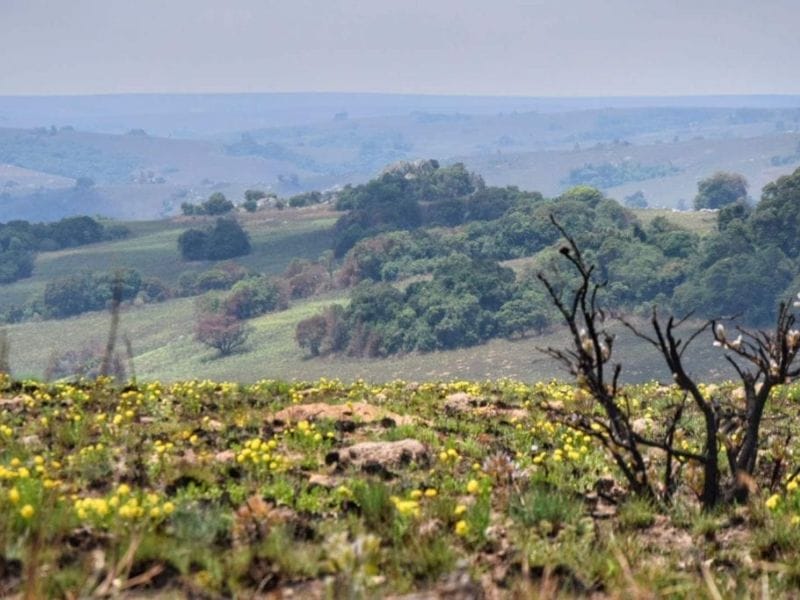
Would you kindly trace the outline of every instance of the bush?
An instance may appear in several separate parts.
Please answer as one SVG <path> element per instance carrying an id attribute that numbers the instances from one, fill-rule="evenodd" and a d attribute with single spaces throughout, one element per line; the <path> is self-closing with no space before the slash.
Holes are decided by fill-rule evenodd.
<path id="1" fill-rule="evenodd" d="M 322 203 L 323 197 L 319 191 L 312 191 L 290 197 L 287 202 L 290 207 L 302 207 Z"/>
<path id="2" fill-rule="evenodd" d="M 249 319 L 270 312 L 287 308 L 286 294 L 279 284 L 267 276 L 258 276 L 241 280 L 232 287 L 230 294 L 222 301 L 222 308 L 225 314 L 241 319 Z"/>
<path id="3" fill-rule="evenodd" d="M 292 298 L 305 298 L 313 295 L 325 289 L 330 283 L 330 277 L 328 272 L 323 265 L 306 260 L 294 259 L 287 268 L 283 275 L 287 285 L 289 293 Z"/>
<path id="4" fill-rule="evenodd" d="M 210 313 L 205 312 L 198 315 L 195 326 L 195 339 L 207 346 L 217 350 L 220 356 L 227 356 L 242 349 L 246 344 L 252 329 L 237 318 L 226 314 Z"/>
<path id="5" fill-rule="evenodd" d="M 145 296 L 144 300 L 147 302 L 162 302 L 172 297 L 172 292 L 168 286 L 161 280 L 155 277 L 149 277 L 143 279 L 141 284 L 140 291 Z"/>
<path id="6" fill-rule="evenodd" d="M 43 297 L 43 306 L 46 316 L 54 318 L 63 318 L 80 314 L 84 312 L 104 309 L 112 299 L 114 288 L 119 285 L 122 300 L 132 300 L 138 293 L 142 286 L 142 279 L 139 273 L 132 269 L 122 269 L 112 273 L 97 273 L 89 271 L 84 271 L 74 275 L 54 280 L 46 285 Z"/>
<path id="7" fill-rule="evenodd" d="M 220 192 L 215 192 L 204 202 L 200 205 L 196 205 L 189 203 L 182 203 L 181 208 L 183 214 L 188 216 L 199 215 L 210 215 L 212 216 L 226 214 L 234 209 L 234 204 L 230 201 Z"/>
<path id="8" fill-rule="evenodd" d="M 337 352 L 344 349 L 348 341 L 348 335 L 347 324 L 344 319 L 345 311 L 341 305 L 330 305 L 319 314 L 299 322 L 295 331 L 295 338 L 299 346 L 308 351 L 311 356 L 316 356 L 330 352 Z"/>
<path id="9" fill-rule="evenodd" d="M 251 248 L 248 235 L 234 219 L 218 219 L 212 228 L 205 230 L 190 229 L 182 233 L 178 239 L 178 246 L 183 259 L 188 261 L 207 260 L 222 260 L 250 254 Z"/>

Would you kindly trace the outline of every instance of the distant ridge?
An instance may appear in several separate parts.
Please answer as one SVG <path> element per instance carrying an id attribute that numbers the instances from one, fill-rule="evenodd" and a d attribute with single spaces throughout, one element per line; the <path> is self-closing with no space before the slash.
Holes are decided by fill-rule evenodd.
<path id="1" fill-rule="evenodd" d="M 404 115 L 414 112 L 489 114 L 516 112 L 534 112 L 550 113 L 607 108 L 762 108 L 800 108 L 800 95 L 721 95 L 699 96 L 581 97 L 469 96 L 366 93 L 311 93 L 59 95 L 49 96 L 0 96 L 0 127 L 72 126 L 85 131 L 122 134 L 133 128 L 141 128 L 154 135 L 186 137 L 203 137 L 227 131 L 305 125 L 333 119 L 335 115 L 357 118 Z"/>

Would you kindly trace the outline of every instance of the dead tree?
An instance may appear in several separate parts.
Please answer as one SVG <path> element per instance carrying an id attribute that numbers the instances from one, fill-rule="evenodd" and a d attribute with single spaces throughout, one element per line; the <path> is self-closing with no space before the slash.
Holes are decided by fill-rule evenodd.
<path id="1" fill-rule="evenodd" d="M 637 336 L 649 342 L 663 358 L 676 386 L 683 392 L 681 401 L 668 407 L 662 436 L 658 439 L 648 438 L 633 429 L 630 403 L 619 385 L 620 364 L 610 365 L 614 338 L 604 327 L 605 313 L 598 308 L 598 293 L 605 284 L 593 281 L 594 267 L 586 263 L 576 243 L 551 215 L 551 220 L 566 241 L 560 252 L 578 272 L 578 283 L 566 294 L 542 274 L 538 275 L 571 332 L 571 349 L 546 348 L 542 350 L 565 366 L 600 409 L 572 412 L 561 411 L 558 417 L 571 426 L 594 437 L 608 450 L 634 493 L 669 501 L 677 488 L 680 463 L 695 463 L 703 470 L 703 486 L 698 498 L 705 510 L 721 502 L 745 498 L 755 475 L 759 450 L 759 435 L 771 391 L 777 386 L 794 381 L 800 374 L 800 367 L 793 367 L 800 345 L 800 331 L 794 329 L 795 319 L 787 304 L 781 304 L 773 332 L 753 331 L 737 326 L 737 339 L 729 340 L 722 323 L 717 320 L 704 321 L 681 336 L 679 332 L 691 315 L 679 320 L 671 316 L 663 321 L 654 307 L 650 323 L 652 332 L 646 333 L 622 317 L 621 322 Z M 732 365 L 743 385 L 745 400 L 744 407 L 736 406 L 726 399 L 703 392 L 684 365 L 684 354 L 692 342 L 710 328 L 715 344 L 726 351 L 725 359 Z M 688 398 L 700 414 L 705 425 L 701 453 L 685 451 L 676 447 L 674 434 L 683 427 Z M 654 448 L 665 453 L 665 463 L 659 491 L 654 488 L 641 448 Z M 720 439 L 727 459 L 727 474 L 719 463 Z"/>
<path id="2" fill-rule="evenodd" d="M 673 381 L 685 394 L 691 398 L 703 417 L 705 434 L 702 455 L 692 457 L 693 461 L 700 464 L 703 469 L 703 487 L 699 498 L 704 508 L 709 509 L 716 505 L 720 498 L 720 471 L 718 462 L 718 435 L 720 427 L 720 405 L 704 395 L 695 381 L 687 372 L 683 363 L 684 354 L 693 340 L 713 325 L 713 321 L 706 321 L 692 331 L 685 341 L 679 337 L 677 331 L 688 319 L 690 315 L 678 321 L 671 315 L 664 324 L 660 319 L 656 307 L 652 312 L 651 323 L 653 334 L 645 334 L 627 320 L 621 319 L 622 323 L 637 336 L 651 343 L 663 357 L 672 375 Z M 674 452 L 674 448 L 667 448 L 668 456 Z"/>
<path id="3" fill-rule="evenodd" d="M 753 332 L 741 327 L 736 326 L 737 336 L 734 340 L 728 339 L 723 323 L 714 322 L 714 344 L 726 350 L 725 358 L 735 370 L 742 383 L 746 404 L 738 409 L 739 432 L 726 447 L 731 471 L 754 476 L 757 464 L 760 431 L 765 411 L 772 391 L 778 386 L 793 382 L 800 374 L 800 367 L 793 366 L 800 346 L 800 331 L 794 328 L 795 320 L 788 303 L 781 303 L 773 332 L 761 331 Z"/>
<path id="4" fill-rule="evenodd" d="M 647 467 L 631 423 L 630 411 L 620 394 L 618 382 L 622 365 L 610 365 L 614 338 L 604 327 L 605 315 L 597 306 L 598 294 L 604 284 L 593 281 L 594 266 L 587 265 L 576 243 L 551 215 L 551 221 L 568 243 L 559 251 L 572 265 L 580 276 L 577 286 L 566 295 L 541 272 L 537 276 L 545 287 L 552 301 L 563 317 L 570 331 L 572 344 L 570 349 L 545 348 L 541 350 L 560 363 L 577 378 L 578 384 L 601 406 L 605 419 L 591 413 L 567 415 L 571 426 L 594 437 L 606 448 L 625 477 L 633 492 L 645 496 L 656 497 L 649 479 Z"/>

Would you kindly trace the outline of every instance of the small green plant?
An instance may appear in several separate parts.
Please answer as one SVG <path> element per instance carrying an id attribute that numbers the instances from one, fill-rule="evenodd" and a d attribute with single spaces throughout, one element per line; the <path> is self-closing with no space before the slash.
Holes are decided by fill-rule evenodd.
<path id="1" fill-rule="evenodd" d="M 632 497 L 621 505 L 618 512 L 618 522 L 621 528 L 630 530 L 639 529 L 645 529 L 651 526 L 655 521 L 656 512 L 653 503 L 646 498 L 638 497 Z"/>
<path id="2" fill-rule="evenodd" d="M 584 513 L 580 502 L 564 493 L 539 485 L 535 485 L 522 495 L 517 495 L 512 498 L 509 512 L 514 521 L 527 528 L 539 526 L 544 523 L 549 525 L 554 530 L 558 530 L 564 525 L 575 521 Z"/>

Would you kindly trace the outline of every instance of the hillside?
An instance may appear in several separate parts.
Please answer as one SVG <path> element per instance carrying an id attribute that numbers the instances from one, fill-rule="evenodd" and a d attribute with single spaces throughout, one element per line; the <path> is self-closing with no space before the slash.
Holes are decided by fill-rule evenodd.
<path id="1" fill-rule="evenodd" d="M 366 359 L 340 356 L 309 360 L 295 342 L 294 335 L 296 324 L 332 302 L 346 303 L 348 292 L 343 290 L 306 300 L 295 301 L 288 310 L 259 317 L 250 322 L 256 328 L 245 352 L 220 359 L 193 340 L 195 297 L 174 299 L 157 304 L 126 308 L 122 314 L 121 331 L 133 341 L 135 373 L 145 379 L 183 380 L 201 372 L 216 379 L 250 381 L 265 377 L 292 379 L 326 377 L 380 381 L 395 379 L 484 379 L 506 377 L 527 381 L 544 380 L 564 375 L 536 349 L 559 343 L 563 333 L 557 328 L 544 335 L 513 341 L 499 339 L 473 348 L 429 354 L 411 354 L 382 359 Z M 37 255 L 33 277 L 0 287 L 0 304 L 20 304 L 41 293 L 48 281 L 84 269 L 103 271 L 124 267 L 174 283 L 182 273 L 206 270 L 211 264 L 181 262 L 176 246 L 177 236 L 187 227 L 202 222 L 204 218 L 182 218 L 178 220 L 127 223 L 131 230 L 130 238 Z M 239 264 L 256 271 L 278 276 L 295 257 L 316 260 L 331 244 L 330 228 L 336 216 L 323 207 L 261 212 L 244 220 L 253 242 L 253 254 L 236 260 Z M 105 311 L 59 320 L 20 323 L 8 326 L 12 371 L 20 376 L 41 377 L 53 352 L 52 340 L 69 340 L 59 350 L 98 347 L 104 343 L 110 317 Z M 662 375 L 640 341 L 623 336 L 620 351 L 628 366 L 623 376 L 630 381 L 646 381 Z M 645 223 L 660 215 L 706 235 L 716 226 L 714 214 L 642 210 L 637 212 Z M 698 347 L 697 371 L 709 379 L 729 377 L 729 373 L 719 371 L 710 347 Z M 520 272 L 532 265 L 536 258 L 521 258 L 504 263 Z"/>
<path id="2" fill-rule="evenodd" d="M 30 127 L 37 109 L 26 112 L 14 100 L 0 98 L 0 114 L 7 105 L 7 117 L 0 121 L 0 220 L 19 218 L 39 220 L 90 212 L 121 219 L 149 219 L 176 214 L 182 202 L 199 200 L 218 190 L 237 200 L 247 188 L 267 189 L 282 196 L 364 182 L 394 160 L 439 157 L 446 165 L 460 160 L 495 185 L 515 185 L 554 196 L 569 187 L 575 171 L 589 166 L 621 170 L 621 183 L 608 186 L 596 181 L 586 181 L 621 199 L 641 189 L 651 206 L 675 207 L 691 201 L 699 179 L 721 169 L 742 172 L 750 181 L 753 194 L 778 175 L 789 173 L 800 163 L 800 113 L 790 97 L 771 103 L 759 98 L 745 99 L 706 99 L 692 106 L 687 99 L 594 100 L 570 101 L 464 99 L 460 104 L 453 98 L 340 99 L 324 96 L 303 99 L 309 110 L 301 120 L 299 108 L 289 108 L 286 99 L 230 99 L 234 108 L 250 107 L 233 120 L 224 110 L 225 98 L 199 98 L 183 117 L 205 132 L 181 130 L 175 110 L 191 100 L 172 99 L 139 119 L 131 118 L 127 128 L 104 126 L 64 98 L 63 117 Z M 133 99 L 110 98 L 106 101 L 124 112 L 110 112 L 108 123 L 116 122 L 136 105 Z M 96 185 L 90 190 L 72 190 L 72 179 L 91 178 Z M 102 115 L 102 99 L 89 102 Z M 164 128 L 169 117 L 174 117 L 176 130 Z M 210 125 L 219 117 L 219 129 Z"/>
<path id="3" fill-rule="evenodd" d="M 0 378 L 0 434 L 5 442 L 0 464 L 1 595 L 37 598 L 71 595 L 164 599 L 192 597 L 409 598 L 662 597 L 723 598 L 720 592 L 790 598 L 797 582 L 798 486 L 792 464 L 763 449 L 762 459 L 774 478 L 758 473 L 766 488 L 752 491 L 744 503 L 727 503 L 703 512 L 696 499 L 698 460 L 676 468 L 659 448 L 647 448 L 653 484 L 664 466 L 673 485 L 664 501 L 633 492 L 598 432 L 574 422 L 585 410 L 584 391 L 569 385 L 494 380 L 481 383 L 435 381 L 345 384 L 327 379 L 299 382 L 263 380 L 247 385 L 212 381 L 154 382 L 119 389 L 106 383 L 46 385 Z M 675 387 L 652 385 L 626 387 L 625 420 L 640 414 L 633 426 L 654 439 L 667 427 L 652 415 L 671 410 L 681 392 Z M 700 417 L 693 410 L 680 424 L 681 449 L 701 448 Z M 771 419 L 763 426 L 763 436 L 789 434 L 788 453 L 798 451 L 795 430 Z M 738 390 L 729 385 L 712 388 L 728 403 Z M 796 418 L 795 402 L 781 409 Z M 797 398 L 796 384 L 781 397 Z"/>

